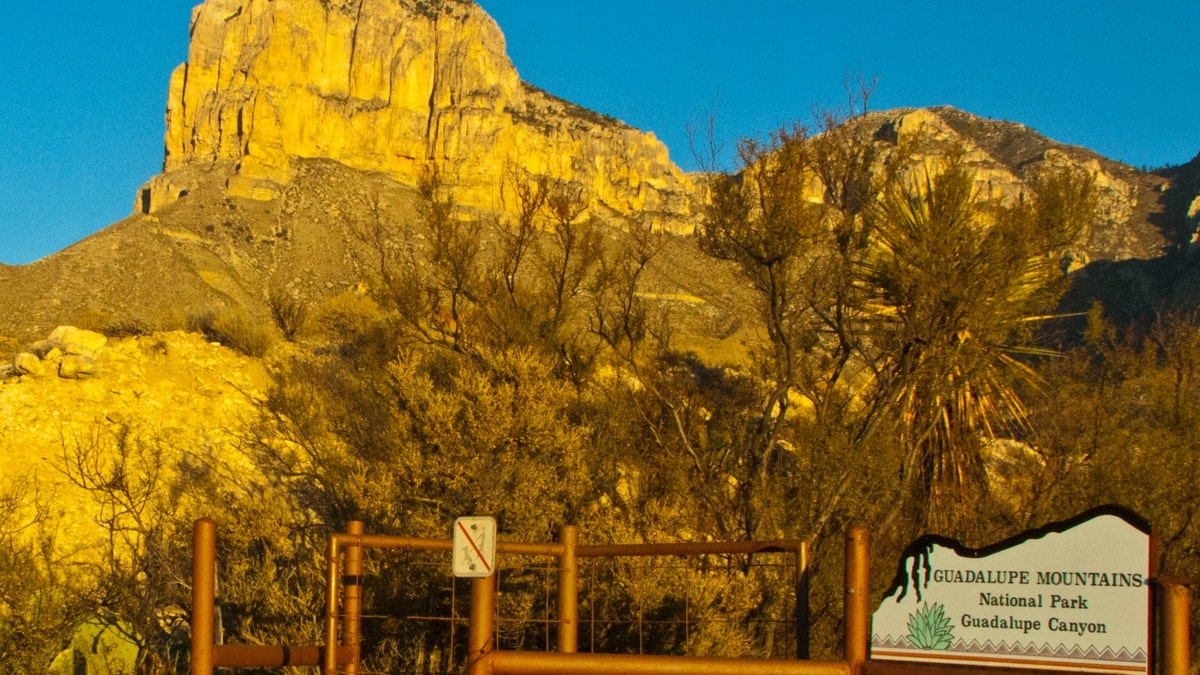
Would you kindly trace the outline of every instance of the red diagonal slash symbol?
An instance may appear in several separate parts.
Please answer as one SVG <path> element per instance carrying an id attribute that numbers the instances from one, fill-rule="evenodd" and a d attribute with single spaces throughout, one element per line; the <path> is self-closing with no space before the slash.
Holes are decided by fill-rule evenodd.
<path id="1" fill-rule="evenodd" d="M 475 552 L 484 566 L 486 571 L 491 572 L 491 568 L 480 549 L 474 541 L 462 522 L 458 522 L 457 525 L 464 535 L 467 541 Z"/>

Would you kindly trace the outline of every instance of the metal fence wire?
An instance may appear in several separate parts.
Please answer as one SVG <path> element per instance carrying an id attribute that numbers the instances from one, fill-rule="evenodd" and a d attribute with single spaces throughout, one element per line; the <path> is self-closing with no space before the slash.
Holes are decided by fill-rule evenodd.
<path id="1" fill-rule="evenodd" d="M 637 547 L 623 547 L 618 555 L 592 556 L 581 546 L 578 576 L 578 651 L 597 653 L 751 657 L 781 659 L 805 658 L 807 636 L 801 626 L 807 606 L 804 588 L 804 549 L 793 545 L 790 550 L 754 553 L 689 554 L 632 553 Z M 364 546 L 359 673 L 406 673 L 425 675 L 462 672 L 466 664 L 471 580 L 452 577 L 450 557 L 442 551 L 390 550 Z M 498 558 L 494 648 L 517 651 L 554 651 L 558 643 L 559 558 L 546 555 L 503 555 Z"/>

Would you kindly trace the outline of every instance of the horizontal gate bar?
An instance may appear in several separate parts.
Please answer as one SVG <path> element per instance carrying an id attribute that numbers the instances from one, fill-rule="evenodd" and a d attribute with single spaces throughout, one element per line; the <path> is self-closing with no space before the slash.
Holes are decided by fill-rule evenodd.
<path id="1" fill-rule="evenodd" d="M 682 555 L 775 553 L 797 553 L 803 548 L 804 542 L 797 540 L 777 540 L 771 541 L 688 542 L 597 545 L 577 545 L 576 552 L 577 557 L 659 556 Z"/>
<path id="2" fill-rule="evenodd" d="M 583 653 L 579 654 L 500 651 L 492 651 L 481 659 L 479 672 L 489 675 L 543 675 L 550 672 L 559 675 L 609 675 L 617 673 L 632 675 L 851 675 L 850 665 L 841 661 L 788 661 L 756 659 L 600 654 Z"/>
<path id="3" fill-rule="evenodd" d="M 322 664 L 325 646 L 268 646 L 246 645 L 213 645 L 213 666 L 218 667 L 230 667 L 234 668 L 255 667 L 318 666 Z M 353 650 L 348 647 L 338 647 L 337 663 L 341 665 L 349 664 L 353 659 Z"/>

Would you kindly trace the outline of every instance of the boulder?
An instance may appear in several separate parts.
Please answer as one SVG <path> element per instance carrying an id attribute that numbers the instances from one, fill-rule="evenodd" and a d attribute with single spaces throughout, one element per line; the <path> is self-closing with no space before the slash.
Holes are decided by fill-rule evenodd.
<path id="1" fill-rule="evenodd" d="M 107 342 L 107 337 L 97 332 L 79 329 L 72 326 L 60 326 L 50 334 L 48 341 L 57 342 L 61 347 L 64 353 L 70 355 L 80 355 L 94 357 L 103 349 Z"/>
<path id="2" fill-rule="evenodd" d="M 50 339 L 44 339 L 34 343 L 27 348 L 27 353 L 34 355 L 39 359 L 43 359 L 54 350 L 61 348 L 61 343 Z"/>
<path id="3" fill-rule="evenodd" d="M 98 362 L 93 358 L 88 356 L 75 354 L 69 354 L 64 356 L 59 365 L 58 373 L 60 378 L 78 380 L 89 379 L 98 375 L 100 371 Z"/>
<path id="4" fill-rule="evenodd" d="M 21 352 L 14 357 L 13 368 L 18 375 L 24 375 L 37 378 L 45 375 L 46 368 L 44 363 L 36 354 L 29 352 Z"/>
<path id="5" fill-rule="evenodd" d="M 81 355 L 95 358 L 107 343 L 107 337 L 97 332 L 80 329 L 72 326 L 59 326 L 53 330 L 47 338 L 39 341 L 30 346 L 27 351 L 45 361 L 55 361 L 63 354 L 70 354 Z"/>

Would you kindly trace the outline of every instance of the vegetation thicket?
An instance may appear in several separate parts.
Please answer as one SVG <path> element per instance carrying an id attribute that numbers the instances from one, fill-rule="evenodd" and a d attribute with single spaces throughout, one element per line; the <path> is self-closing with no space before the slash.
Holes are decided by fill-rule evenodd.
<path id="1" fill-rule="evenodd" d="M 804 538 L 812 543 L 813 657 L 835 657 L 841 628 L 841 534 L 850 523 L 866 523 L 875 534 L 873 590 L 882 592 L 898 550 L 919 533 L 936 532 L 979 545 L 1102 503 L 1123 502 L 1161 527 L 1165 571 L 1195 574 L 1199 420 L 1192 404 L 1200 388 L 1200 332 L 1193 317 L 1166 312 L 1153 327 L 1113 328 L 1096 308 L 1080 345 L 1052 351 L 1046 327 L 1067 279 L 1068 250 L 1095 217 L 1095 191 L 1087 175 L 1049 171 L 1022 198 L 1005 202 L 984 197 L 965 149 L 933 149 L 918 135 L 883 144 L 856 144 L 837 113 L 738 146 L 738 171 L 709 175 L 710 206 L 697 240 L 715 264 L 733 265 L 752 293 L 762 330 L 749 359 L 735 366 L 709 363 L 677 346 L 668 317 L 647 305 L 644 274 L 666 237 L 633 219 L 606 223 L 588 215 L 586 194 L 553 180 L 510 171 L 504 188 L 521 206 L 510 220 L 488 220 L 455 205 L 447 173 L 428 173 L 416 219 L 401 221 L 384 201 L 371 198 L 355 231 L 373 263 L 359 290 L 311 305 L 278 290 L 269 300 L 279 332 L 302 347 L 271 351 L 274 331 L 237 314 L 209 317 L 199 328 L 248 352 L 273 354 L 274 384 L 239 437 L 252 473 L 196 454 L 177 466 L 137 430 L 65 444 L 64 469 L 72 481 L 93 490 L 112 537 L 112 555 L 91 573 L 71 579 L 16 535 L 31 524 L 8 517 L 0 534 L 1 654 L 43 664 L 72 628 L 70 616 L 98 615 L 126 627 L 142 649 L 141 671 L 164 672 L 177 667 L 187 600 L 190 521 L 203 514 L 219 520 L 222 630 L 228 642 L 301 644 L 318 641 L 324 537 L 354 519 L 370 532 L 442 537 L 456 515 L 494 514 L 506 539 L 546 542 L 564 524 L 580 525 L 588 542 Z M 721 584 L 671 570 L 650 573 L 652 592 L 615 576 L 596 602 L 631 608 L 634 595 L 667 613 L 688 583 L 712 604 L 690 609 L 702 615 L 721 608 L 730 619 L 697 635 L 660 637 L 656 648 L 728 655 L 774 653 L 777 626 L 759 620 L 782 611 L 788 579 L 739 557 Z M 462 665 L 436 625 L 385 619 L 366 625 L 364 654 L 370 670 L 432 672 Z M 400 618 L 448 611 L 440 570 L 371 557 L 367 600 L 375 613 Z M 506 602 L 534 607 L 545 589 L 514 571 Z M 614 649 L 636 649 L 637 637 L 612 627 L 602 638 Z M 0 510 L 33 504 L 37 496 L 8 490 Z M 542 626 L 517 627 L 515 641 L 537 645 Z"/>

